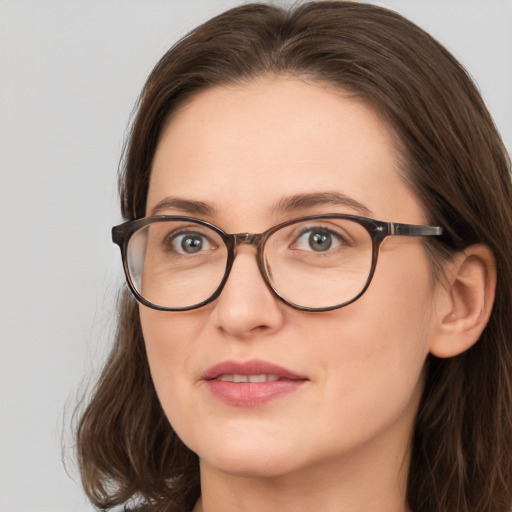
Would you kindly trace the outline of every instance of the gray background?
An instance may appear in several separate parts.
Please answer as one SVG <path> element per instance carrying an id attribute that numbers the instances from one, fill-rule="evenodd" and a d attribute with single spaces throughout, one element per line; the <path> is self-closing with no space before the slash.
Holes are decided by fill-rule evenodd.
<path id="1" fill-rule="evenodd" d="M 174 41 L 198 23 L 240 1 L 216 0 L 0 0 L 0 512 L 63 512 L 92 510 L 82 496 L 75 469 L 70 465 L 68 475 L 63 468 L 61 447 L 64 443 L 64 459 L 72 456 L 72 441 L 67 426 L 80 390 L 94 377 L 111 343 L 117 289 L 121 282 L 119 254 L 110 241 L 110 227 L 120 221 L 116 200 L 116 169 L 128 120 L 139 90 L 155 62 Z M 512 0 L 390 0 L 375 3 L 389 6 L 408 16 L 441 40 L 469 69 L 479 85 L 509 149 L 512 145 Z"/>

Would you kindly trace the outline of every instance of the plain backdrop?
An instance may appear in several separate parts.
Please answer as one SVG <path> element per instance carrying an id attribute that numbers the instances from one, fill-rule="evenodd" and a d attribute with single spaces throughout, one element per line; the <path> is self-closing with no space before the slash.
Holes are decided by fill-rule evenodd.
<path id="1" fill-rule="evenodd" d="M 67 512 L 92 510 L 84 499 L 71 461 L 66 473 L 62 459 L 72 460 L 72 440 L 68 425 L 79 392 L 96 375 L 111 342 L 117 290 L 122 284 L 119 253 L 110 240 L 110 227 L 120 221 L 116 191 L 116 173 L 124 135 L 136 97 L 154 63 L 175 40 L 202 21 L 240 1 L 231 0 L 0 0 L 0 512 Z M 512 138 L 512 0 L 393 0 L 379 2 L 408 16 L 444 43 L 468 68 L 476 80 L 510 151 Z"/>

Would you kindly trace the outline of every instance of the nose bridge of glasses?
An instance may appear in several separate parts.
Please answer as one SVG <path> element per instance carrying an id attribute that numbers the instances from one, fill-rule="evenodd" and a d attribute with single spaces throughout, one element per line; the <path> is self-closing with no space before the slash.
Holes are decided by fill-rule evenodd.
<path id="1" fill-rule="evenodd" d="M 263 239 L 262 234 L 246 233 L 239 233 L 233 235 L 234 243 L 234 248 L 242 244 L 253 245 L 257 250 L 261 246 Z"/>

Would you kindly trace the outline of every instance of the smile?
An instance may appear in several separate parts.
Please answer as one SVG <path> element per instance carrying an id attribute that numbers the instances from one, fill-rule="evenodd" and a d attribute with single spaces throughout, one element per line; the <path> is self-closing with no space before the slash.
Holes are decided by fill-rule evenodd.
<path id="1" fill-rule="evenodd" d="M 226 361 L 214 366 L 205 372 L 202 378 L 211 394 L 217 399 L 228 405 L 242 407 L 250 407 L 259 406 L 287 395 L 301 388 L 309 379 L 290 370 L 265 361 L 257 360 L 252 360 L 245 362 Z"/>

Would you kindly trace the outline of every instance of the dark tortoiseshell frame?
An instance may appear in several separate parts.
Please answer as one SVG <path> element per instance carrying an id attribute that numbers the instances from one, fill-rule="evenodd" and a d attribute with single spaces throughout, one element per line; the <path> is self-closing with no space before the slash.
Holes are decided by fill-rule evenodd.
<path id="1" fill-rule="evenodd" d="M 266 284 L 278 298 L 293 308 L 305 311 L 318 312 L 338 309 L 355 301 L 366 291 L 369 286 L 375 271 L 380 245 L 387 236 L 411 236 L 434 237 L 442 235 L 443 230 L 439 227 L 388 222 L 353 215 L 339 214 L 327 214 L 301 217 L 277 225 L 260 234 L 248 233 L 229 234 L 207 221 L 185 216 L 159 216 L 143 218 L 126 222 L 112 228 L 112 241 L 120 247 L 124 270 L 129 287 L 138 301 L 151 308 L 162 311 L 185 311 L 199 308 L 216 299 L 220 294 L 229 276 L 234 260 L 236 247 L 241 244 L 248 244 L 254 246 L 257 250 L 257 261 L 260 272 Z M 326 220 L 329 219 L 346 219 L 356 222 L 365 228 L 372 238 L 372 262 L 370 271 L 365 284 L 357 295 L 351 299 L 340 304 L 327 307 L 315 308 L 301 306 L 293 303 L 282 297 L 274 287 L 268 275 L 263 256 L 263 250 L 266 242 L 272 234 L 283 228 L 296 223 L 312 220 Z M 185 307 L 177 308 L 165 307 L 151 303 L 140 294 L 132 282 L 127 261 L 127 250 L 129 239 L 135 232 L 151 223 L 170 221 L 169 220 L 185 221 L 205 226 L 213 230 L 221 237 L 227 248 L 227 258 L 224 276 L 218 287 L 210 297 L 200 303 Z"/>

